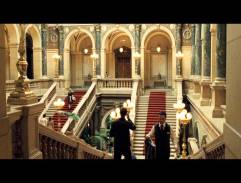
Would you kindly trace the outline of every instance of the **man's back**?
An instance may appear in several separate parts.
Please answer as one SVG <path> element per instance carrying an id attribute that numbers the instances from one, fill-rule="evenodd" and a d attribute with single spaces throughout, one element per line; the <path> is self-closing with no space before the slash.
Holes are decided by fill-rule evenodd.
<path id="1" fill-rule="evenodd" d="M 131 145 L 130 140 L 130 134 L 129 130 L 135 130 L 136 127 L 135 126 L 131 121 L 128 121 L 122 118 L 120 118 L 120 119 L 114 122 L 113 123 L 111 127 L 110 134 L 110 136 L 114 137 L 114 144 L 115 148 L 122 148 L 129 147 Z"/>

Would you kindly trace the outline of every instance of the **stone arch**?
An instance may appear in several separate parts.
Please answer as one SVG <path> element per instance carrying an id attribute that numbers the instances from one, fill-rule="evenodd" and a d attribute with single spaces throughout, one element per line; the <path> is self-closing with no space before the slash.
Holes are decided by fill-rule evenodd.
<path id="1" fill-rule="evenodd" d="M 109 109 L 111 110 L 108 110 L 105 114 L 102 119 L 100 128 L 106 128 L 106 124 L 105 123 L 107 118 L 114 109 Z"/>
<path id="2" fill-rule="evenodd" d="M 128 29 L 125 28 L 120 26 L 121 27 L 114 27 L 107 31 L 104 35 L 102 39 L 101 49 L 105 49 L 105 45 L 107 40 L 107 37 L 113 32 L 117 30 L 121 31 L 127 34 L 131 41 L 131 47 L 134 48 L 134 39 L 131 33 Z"/>
<path id="3" fill-rule="evenodd" d="M 113 27 L 104 34 L 102 38 L 101 49 L 101 77 L 103 78 L 105 77 L 106 69 L 106 47 L 108 36 L 113 32 L 118 30 L 121 33 L 125 33 L 130 40 L 131 44 L 131 49 L 132 53 L 134 53 L 135 49 L 134 37 L 133 36 L 129 30 L 121 26 L 116 26 L 114 27 Z M 131 54 L 131 76 L 134 77 L 135 77 L 135 66 L 134 68 L 135 63 L 134 59 L 134 55 L 135 54 Z"/>
<path id="4" fill-rule="evenodd" d="M 171 30 L 164 26 L 160 25 L 153 25 L 146 30 L 141 39 L 141 77 L 144 78 L 145 78 L 145 70 L 144 66 L 145 54 L 145 50 L 146 42 L 153 36 L 158 35 L 156 34 L 161 34 L 166 37 L 170 41 L 171 45 L 171 58 L 172 64 L 171 69 L 172 73 L 171 78 L 172 87 L 175 88 L 176 69 L 176 49 L 175 38 Z"/>
<path id="5" fill-rule="evenodd" d="M 66 38 L 65 36 L 64 49 L 69 49 L 70 44 L 70 40 L 73 35 L 77 32 L 82 32 L 87 34 L 90 38 L 92 43 L 93 49 L 95 49 L 95 40 L 92 34 L 88 30 L 81 28 L 76 28 L 72 30 L 67 34 Z"/>
<path id="6" fill-rule="evenodd" d="M 73 85 L 77 87 L 77 83 L 78 83 L 78 87 L 82 85 L 83 86 L 85 82 L 84 81 L 85 79 L 82 74 L 77 76 L 76 78 L 73 76 L 76 76 L 72 73 L 70 71 L 73 66 L 70 62 L 71 55 L 70 50 L 71 52 L 70 47 L 71 39 L 75 33 L 80 32 L 85 34 L 77 43 L 77 44 L 74 50 L 78 52 L 80 47 L 81 41 L 86 38 L 90 38 L 92 49 L 93 51 L 95 48 L 95 41 L 93 35 L 88 30 L 81 28 L 76 28 L 72 30 L 71 30 L 65 38 L 64 47 L 64 63 L 65 67 L 64 70 L 65 75 L 64 73 L 67 83 L 66 81 L 66 86 L 67 88 Z M 81 68 L 83 66 L 82 64 Z M 73 61 L 72 63 L 74 63 Z M 81 70 L 83 70 L 82 68 Z M 91 74 L 92 76 L 92 73 Z"/>

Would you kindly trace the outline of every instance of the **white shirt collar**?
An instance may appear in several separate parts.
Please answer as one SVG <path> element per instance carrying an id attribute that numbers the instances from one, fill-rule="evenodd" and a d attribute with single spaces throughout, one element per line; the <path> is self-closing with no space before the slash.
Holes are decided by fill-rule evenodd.
<path id="1" fill-rule="evenodd" d="M 164 129 L 166 125 L 166 122 L 164 122 L 163 125 Z M 161 127 L 161 124 L 159 122 L 159 127 Z"/>

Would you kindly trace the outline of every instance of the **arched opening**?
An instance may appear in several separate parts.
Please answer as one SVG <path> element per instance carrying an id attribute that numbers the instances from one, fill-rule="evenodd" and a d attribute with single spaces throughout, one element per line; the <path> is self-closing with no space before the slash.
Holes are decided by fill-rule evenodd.
<path id="1" fill-rule="evenodd" d="M 70 41 L 70 69 L 71 73 L 70 78 L 70 85 L 72 88 L 76 88 L 89 87 L 91 83 L 91 79 L 93 75 L 93 62 L 90 56 L 92 53 L 92 46 L 93 48 L 92 42 L 90 38 L 86 33 L 81 32 L 77 32 L 71 36 Z"/>
<path id="2" fill-rule="evenodd" d="M 33 41 L 31 35 L 27 33 L 26 36 L 26 59 L 28 64 L 27 71 L 27 78 L 32 79 L 34 79 L 33 62 Z"/>
<path id="3" fill-rule="evenodd" d="M 27 26 L 25 31 L 26 49 L 26 57 L 28 64 L 29 62 L 28 68 L 28 72 L 26 73 L 30 74 L 28 76 L 29 79 L 40 79 L 42 75 L 42 62 L 41 37 L 38 29 L 35 25 L 31 24 Z M 31 69 L 32 71 L 29 70 Z"/>
<path id="4" fill-rule="evenodd" d="M 164 32 L 159 30 L 155 30 L 150 33 L 147 37 L 145 41 L 144 52 L 144 73 L 145 71 L 144 78 L 144 87 L 149 88 L 171 88 L 172 84 L 172 45 L 169 36 Z"/>
<path id="5" fill-rule="evenodd" d="M 108 77 L 115 78 L 132 78 L 132 59 L 131 40 L 128 35 L 125 32 L 118 30 L 111 32 L 110 34 L 107 38 L 105 46 L 106 66 L 106 70 Z"/>

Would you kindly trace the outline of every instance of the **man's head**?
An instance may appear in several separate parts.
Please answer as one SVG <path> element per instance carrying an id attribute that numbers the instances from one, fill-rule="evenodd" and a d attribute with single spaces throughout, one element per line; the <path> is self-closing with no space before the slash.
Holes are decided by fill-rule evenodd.
<path id="1" fill-rule="evenodd" d="M 125 108 L 121 108 L 120 113 L 121 117 L 124 118 L 127 114 L 127 109 Z"/>
<path id="2" fill-rule="evenodd" d="M 166 112 L 164 111 L 162 111 L 159 113 L 160 117 L 160 121 L 158 121 L 162 124 L 165 123 L 166 119 Z"/>

